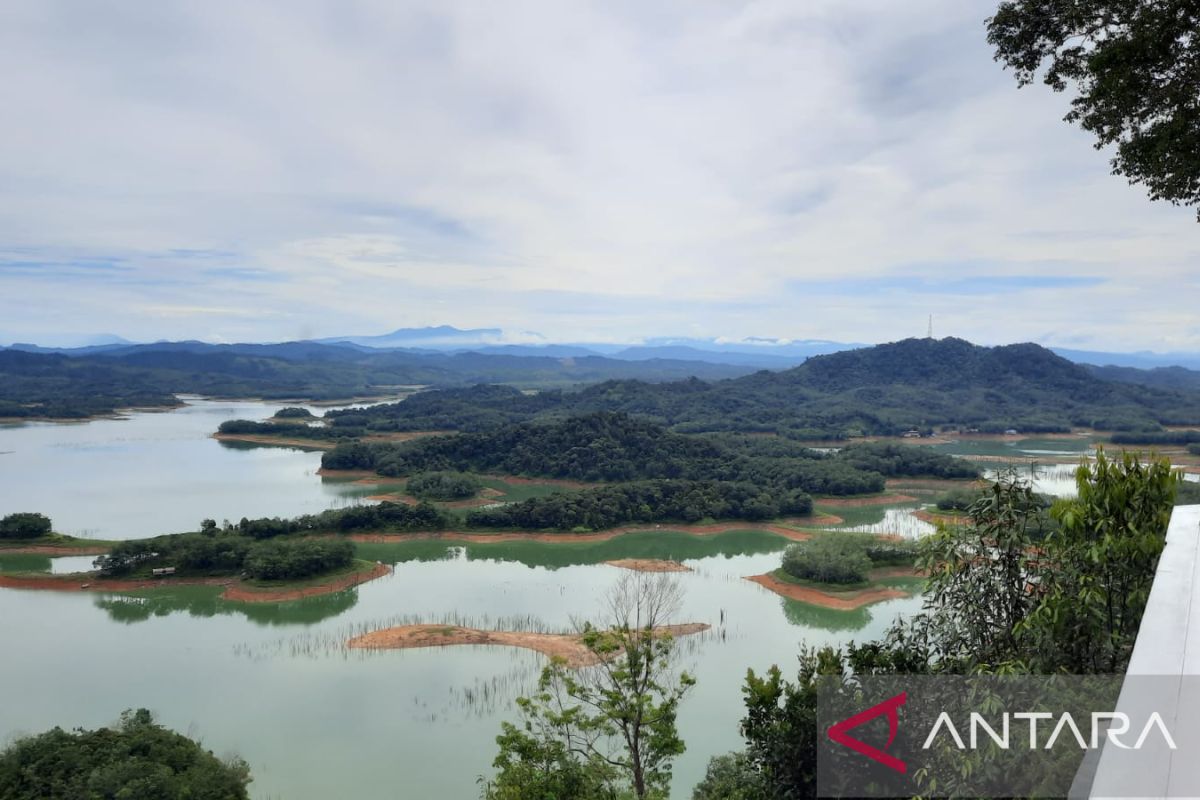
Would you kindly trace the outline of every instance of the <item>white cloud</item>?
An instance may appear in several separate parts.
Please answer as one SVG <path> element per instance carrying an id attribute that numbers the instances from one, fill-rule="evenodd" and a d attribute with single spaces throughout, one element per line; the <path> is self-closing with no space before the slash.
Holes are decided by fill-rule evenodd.
<path id="1" fill-rule="evenodd" d="M 21 269 L 0 265 L 0 338 L 36 338 L 55 329 L 29 302 L 44 297 L 79 329 L 111 330 L 133 338 L 208 336 L 275 339 L 444 323 L 538 331 L 553 339 L 633 339 L 658 334 L 883 340 L 921 332 L 927 312 L 938 312 L 941 330 L 989 342 L 1039 338 L 1115 348 L 1200 347 L 1200 332 L 1186 319 L 1196 301 L 1191 212 L 1153 204 L 1109 171 L 1086 135 L 1060 122 L 1065 100 L 1038 87 L 1020 91 L 992 60 L 981 25 L 993 4 L 974 0 L 813 0 L 605 2 L 358 2 L 78 4 L 57 0 L 13 0 L 0 9 L 0 71 L 21 78 L 0 83 L 0 103 L 11 123 L 0 127 L 0 247 L 20 252 Z M 797 296 L 786 288 L 798 281 L 847 281 L 899 275 L 1041 275 L 1051 265 L 1056 275 L 1104 278 L 1101 286 L 965 299 L 932 309 L 928 294 Z M 123 258 L 124 271 L 63 274 L 63 260 Z"/>

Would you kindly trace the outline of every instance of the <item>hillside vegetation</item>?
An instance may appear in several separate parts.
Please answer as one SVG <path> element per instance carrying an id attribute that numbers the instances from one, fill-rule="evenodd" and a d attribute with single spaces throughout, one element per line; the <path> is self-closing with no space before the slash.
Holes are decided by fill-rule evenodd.
<path id="1" fill-rule="evenodd" d="M 479 386 L 418 394 L 401 403 L 327 414 L 331 425 L 380 431 L 448 429 L 478 431 L 530 420 L 601 411 L 618 411 L 647 416 L 680 432 L 731 431 L 772 432 L 800 438 L 839 438 L 860 434 L 896 435 L 911 429 L 953 426 L 982 431 L 1058 432 L 1074 426 L 1116 430 L 1155 430 L 1166 424 L 1200 424 L 1200 393 L 1103 380 L 1091 372 L 1033 343 L 987 348 L 956 339 L 911 339 L 894 343 L 814 357 L 801 366 L 782 372 L 764 372 L 712 383 L 694 379 L 656 384 L 633 380 L 608 381 L 576 391 L 547 391 L 532 395 L 497 386 Z"/>

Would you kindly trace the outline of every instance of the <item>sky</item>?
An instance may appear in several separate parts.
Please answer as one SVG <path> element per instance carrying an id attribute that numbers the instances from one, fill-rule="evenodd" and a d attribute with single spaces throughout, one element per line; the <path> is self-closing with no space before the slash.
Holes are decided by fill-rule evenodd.
<path id="1" fill-rule="evenodd" d="M 510 341 L 638 341 L 657 336 L 885 341 L 924 335 L 930 313 L 937 333 L 989 344 L 1031 340 L 1051 346 L 1127 351 L 1200 349 L 1200 276 L 1194 212 L 1151 201 L 1111 170 L 1089 135 L 1061 121 L 1069 100 L 1039 84 L 1022 89 L 992 58 L 983 26 L 995 3 L 972 0 L 642 0 L 238 2 L 5 0 L 0 12 L 0 236 L 0 343 L 75 344 L 104 333 L 136 340 L 277 341 L 437 325 L 502 328 Z"/>

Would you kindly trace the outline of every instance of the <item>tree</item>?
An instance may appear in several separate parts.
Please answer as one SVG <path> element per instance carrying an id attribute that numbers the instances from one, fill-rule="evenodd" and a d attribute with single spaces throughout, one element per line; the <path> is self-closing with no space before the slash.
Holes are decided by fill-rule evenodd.
<path id="1" fill-rule="evenodd" d="M 89 731 L 81 729 L 70 732 L 57 728 L 40 735 L 18 740 L 0 753 L 0 796 L 8 800 L 39 800 L 50 797 L 107 798 L 137 798 L 141 800 L 247 800 L 246 786 L 251 780 L 247 765 L 239 759 L 222 761 L 194 741 L 155 724 L 149 710 L 125 711 L 116 727 Z"/>
<path id="2" fill-rule="evenodd" d="M 1126 669 L 1155 576 L 1181 475 L 1174 472 L 1166 459 L 1151 459 L 1144 463 L 1136 454 L 1124 452 L 1120 459 L 1110 459 L 1100 449 L 1094 463 L 1081 465 L 1076 474 L 1078 498 L 1058 504 L 1051 512 L 1060 526 L 1047 537 L 1042 558 L 1036 563 L 1034 584 L 1039 586 L 1037 607 L 1016 626 L 1023 650 L 1033 654 L 1043 671 L 1060 670 L 1081 673 L 1116 673 Z"/>
<path id="3" fill-rule="evenodd" d="M 0 519 L 0 538 L 13 539 L 28 539 L 37 538 L 49 534 L 52 529 L 51 520 L 43 514 L 23 512 L 10 514 Z"/>
<path id="4" fill-rule="evenodd" d="M 1096 148 L 1116 145 L 1112 171 L 1146 187 L 1151 198 L 1189 206 L 1200 205 L 1200 21 L 1200 8 L 1191 0 L 1011 0 L 1002 3 L 988 23 L 988 42 L 995 47 L 995 58 L 1015 71 L 1019 86 L 1030 84 L 1045 64 L 1044 82 L 1059 93 L 1073 84 L 1077 91 L 1065 119 L 1096 135 Z"/>
<path id="5" fill-rule="evenodd" d="M 765 783 L 761 774 L 754 767 L 745 753 L 730 753 L 713 757 L 710 761 L 704 779 L 694 788 L 692 800 L 763 800 L 767 799 Z"/>
<path id="6" fill-rule="evenodd" d="M 688 673 L 674 670 L 675 646 L 666 624 L 681 606 L 680 585 L 668 575 L 624 574 L 606 598 L 607 627 L 599 628 L 587 622 L 579 626 L 579 637 L 597 663 L 576 671 L 557 658 L 543 671 L 537 695 L 517 701 L 524 717 L 522 727 L 506 723 L 498 740 L 501 750 L 495 762 L 499 774 L 484 790 L 488 800 L 512 797 L 581 798 L 616 798 L 623 787 L 640 800 L 668 797 L 672 760 L 686 749 L 676 727 L 678 705 L 695 681 Z M 579 794 L 548 794 L 548 787 L 566 784 Z"/>

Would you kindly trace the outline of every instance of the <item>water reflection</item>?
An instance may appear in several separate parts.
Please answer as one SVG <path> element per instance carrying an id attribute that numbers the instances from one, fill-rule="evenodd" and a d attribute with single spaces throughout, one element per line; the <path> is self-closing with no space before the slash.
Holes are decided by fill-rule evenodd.
<path id="1" fill-rule="evenodd" d="M 358 602 L 357 589 L 352 589 L 321 596 L 280 603 L 250 603 L 232 602 L 220 599 L 220 587 L 179 587 L 171 589 L 155 589 L 128 595 L 100 595 L 95 600 L 95 606 L 105 611 L 113 622 L 132 624 L 177 613 L 200 618 L 208 618 L 220 615 L 243 616 L 261 626 L 311 625 L 337 616 L 353 608 Z"/>

